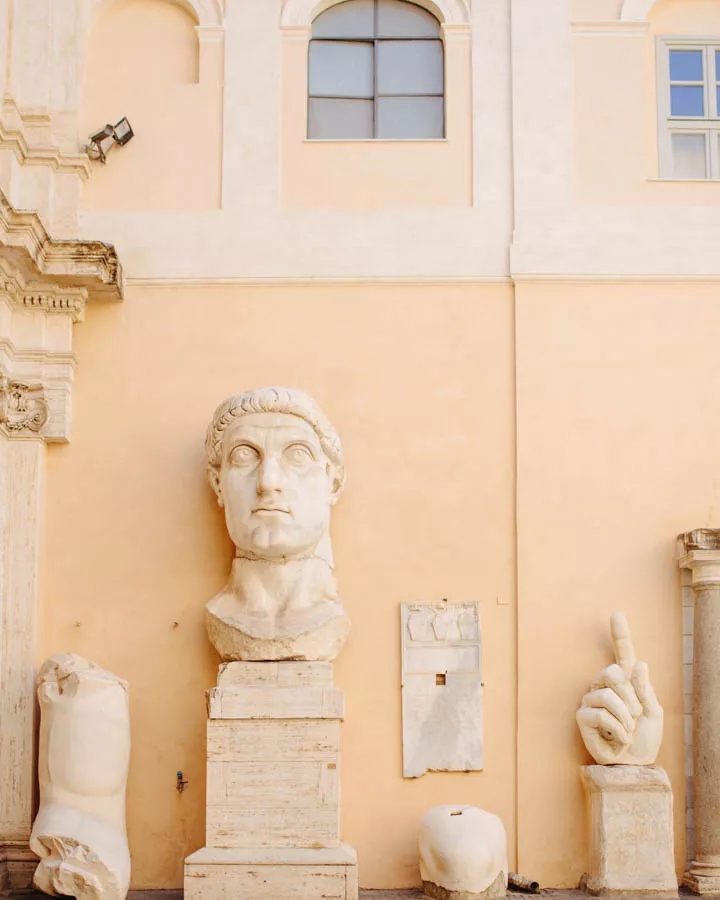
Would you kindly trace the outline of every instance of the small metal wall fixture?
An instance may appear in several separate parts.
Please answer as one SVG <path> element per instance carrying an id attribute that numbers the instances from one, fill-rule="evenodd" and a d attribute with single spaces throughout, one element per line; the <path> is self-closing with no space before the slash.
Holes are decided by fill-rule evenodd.
<path id="1" fill-rule="evenodd" d="M 85 149 L 90 158 L 105 164 L 108 152 L 115 146 L 124 146 L 132 139 L 134 133 L 127 117 L 124 117 L 114 125 L 108 124 L 102 129 L 89 137 L 88 144 Z"/>
<path id="2" fill-rule="evenodd" d="M 184 791 L 189 782 L 183 779 L 183 771 L 178 770 L 176 774 L 176 789 L 180 794 Z"/>

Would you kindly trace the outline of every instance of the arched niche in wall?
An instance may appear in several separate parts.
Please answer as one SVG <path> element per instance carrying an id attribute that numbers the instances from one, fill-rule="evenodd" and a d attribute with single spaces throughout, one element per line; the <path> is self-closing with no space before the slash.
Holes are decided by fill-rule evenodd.
<path id="1" fill-rule="evenodd" d="M 313 21 L 320 13 L 337 4 L 337 0 L 286 0 L 281 13 L 281 27 L 310 27 Z M 411 0 L 416 4 L 425 8 L 435 16 L 444 26 L 468 26 L 470 22 L 469 10 L 465 0 Z"/>
<path id="2" fill-rule="evenodd" d="M 112 149 L 105 166 L 94 162 L 93 173 L 84 188 L 83 208 L 90 211 L 187 211 L 219 207 L 220 179 L 222 36 L 221 11 L 215 0 L 94 0 L 93 19 L 86 39 L 82 123 L 85 135 L 127 116 L 136 135 L 126 146 Z"/>
<path id="3" fill-rule="evenodd" d="M 202 27 L 213 26 L 222 26 L 224 21 L 223 11 L 219 0 L 166 0 L 166 2 L 171 3 L 185 10 L 194 18 L 197 25 Z M 114 4 L 122 3 L 124 0 L 91 0 L 91 5 L 94 10 L 100 7 L 108 7 Z"/>
<path id="4" fill-rule="evenodd" d="M 620 18 L 625 21 L 646 21 L 652 9 L 656 4 L 657 0 L 624 0 Z"/>

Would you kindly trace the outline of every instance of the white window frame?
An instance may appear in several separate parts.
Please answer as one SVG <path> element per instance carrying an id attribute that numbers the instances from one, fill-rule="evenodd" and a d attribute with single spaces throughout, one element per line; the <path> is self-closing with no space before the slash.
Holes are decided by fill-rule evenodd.
<path id="1" fill-rule="evenodd" d="M 715 50 L 720 51 L 720 36 L 663 36 L 656 39 L 658 117 L 659 176 L 663 180 L 720 181 L 720 112 L 718 108 L 716 86 L 720 86 L 715 67 Z M 671 116 L 670 50 L 699 50 L 703 52 L 703 91 L 705 116 Z M 706 160 L 706 174 L 704 179 L 684 179 L 674 173 L 672 137 L 676 133 L 702 134 L 705 138 Z"/>

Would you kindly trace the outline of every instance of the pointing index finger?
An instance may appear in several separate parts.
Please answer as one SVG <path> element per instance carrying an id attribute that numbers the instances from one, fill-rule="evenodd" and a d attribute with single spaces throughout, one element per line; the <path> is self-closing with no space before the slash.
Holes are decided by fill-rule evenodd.
<path id="1" fill-rule="evenodd" d="M 636 659 L 628 622 L 624 614 L 619 612 L 616 612 L 611 615 L 610 623 L 616 661 L 626 675 L 630 676 L 635 665 Z"/>

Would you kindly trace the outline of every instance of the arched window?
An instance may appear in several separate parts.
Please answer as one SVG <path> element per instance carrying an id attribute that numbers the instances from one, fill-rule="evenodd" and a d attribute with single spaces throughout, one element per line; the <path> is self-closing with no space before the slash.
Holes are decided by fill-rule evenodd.
<path id="1" fill-rule="evenodd" d="M 313 23 L 309 57 L 308 137 L 319 139 L 431 139 L 444 137 L 444 57 L 439 22 L 431 13 L 405 0 L 347 0 L 320 14 Z"/>

